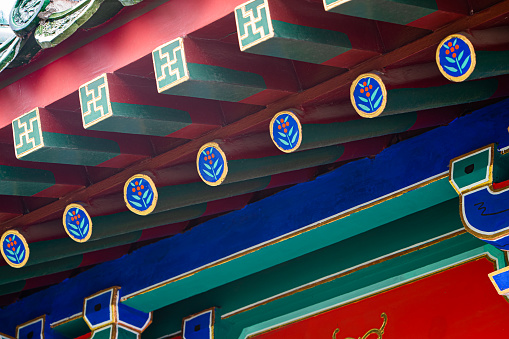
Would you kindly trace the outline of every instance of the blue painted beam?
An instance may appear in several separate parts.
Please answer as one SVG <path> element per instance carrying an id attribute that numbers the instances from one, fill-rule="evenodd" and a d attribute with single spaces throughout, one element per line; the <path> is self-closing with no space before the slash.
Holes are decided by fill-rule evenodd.
<path id="1" fill-rule="evenodd" d="M 216 261 L 228 258 L 220 267 L 239 271 L 235 276 L 223 275 L 221 279 L 211 273 L 215 280 L 209 285 L 202 283 L 209 273 L 205 270 L 178 281 L 187 281 L 187 295 L 172 294 L 172 302 L 263 269 L 294 258 L 303 254 L 302 248 L 307 248 L 312 240 L 311 251 L 349 237 L 418 210 L 426 208 L 456 196 L 445 178 L 339 220 L 341 227 L 325 225 L 265 248 L 234 259 L 232 256 L 246 249 L 291 233 L 320 221 L 400 190 L 447 171 L 450 159 L 493 142 L 498 142 L 501 147 L 509 145 L 507 126 L 509 119 L 509 99 L 490 106 L 456 120 L 448 126 L 441 127 L 414 138 L 396 144 L 382 152 L 375 158 L 352 162 L 311 182 L 298 185 L 250 205 L 242 210 L 211 220 L 187 232 L 142 248 L 128 256 L 99 265 L 73 278 L 35 294 L 5 308 L 0 316 L 3 331 L 10 333 L 16 325 L 43 314 L 48 314 L 48 323 L 60 320 L 80 311 L 83 298 L 103 288 L 118 284 L 122 286 L 121 293 L 125 296 L 152 285 L 180 276 Z M 336 240 L 331 240 L 331 228 L 343 229 Z M 262 253 L 266 261 L 261 265 L 257 261 Z M 136 304 L 133 297 L 128 305 Z M 241 219 L 243 227 L 236 227 Z M 180 292 L 180 287 L 173 292 Z"/>

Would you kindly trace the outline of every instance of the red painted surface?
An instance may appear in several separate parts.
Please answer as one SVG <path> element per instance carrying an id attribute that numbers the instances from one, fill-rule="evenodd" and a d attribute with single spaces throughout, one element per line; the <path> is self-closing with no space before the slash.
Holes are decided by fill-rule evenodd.
<path id="1" fill-rule="evenodd" d="M 92 335 L 91 331 L 90 333 L 88 333 L 79 337 L 78 337 L 74 339 L 87 339 L 91 337 Z"/>
<path id="2" fill-rule="evenodd" d="M 381 313 L 386 312 L 388 319 L 382 339 L 427 338 L 433 339 L 476 338 L 506 338 L 509 328 L 509 303 L 502 297 L 498 295 L 486 275 L 494 270 L 494 264 L 486 259 L 482 258 L 371 297 L 306 319 L 255 337 L 259 339 L 292 338 L 306 339 L 331 338 L 335 329 L 339 328 L 336 339 L 360 338 L 370 330 L 382 327 L 382 322 Z M 370 334 L 367 339 L 377 338 L 376 334 Z"/>
<path id="3" fill-rule="evenodd" d="M 492 188 L 496 190 L 505 188 L 509 186 L 509 180 L 508 180 L 498 183 L 493 182 L 492 186 L 494 187 Z"/>
<path id="4" fill-rule="evenodd" d="M 230 14 L 236 6 L 242 4 L 245 0 L 222 0 L 200 1 L 170 1 L 114 30 L 42 68 L 30 74 L 0 90 L 0 105 L 5 113 L 0 118 L 0 128 L 9 124 L 11 120 L 37 106 L 44 107 L 78 90 L 81 85 L 106 72 L 113 72 L 152 52 L 156 47 L 173 39 L 190 33 L 218 19 Z"/>

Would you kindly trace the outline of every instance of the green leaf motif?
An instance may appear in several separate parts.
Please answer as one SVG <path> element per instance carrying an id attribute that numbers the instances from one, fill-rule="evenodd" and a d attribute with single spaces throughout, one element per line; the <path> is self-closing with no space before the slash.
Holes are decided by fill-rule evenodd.
<path id="1" fill-rule="evenodd" d="M 149 192 L 148 188 L 143 195 L 142 198 L 145 199 Z"/>
<path id="2" fill-rule="evenodd" d="M 361 96 L 359 96 L 358 99 L 360 99 L 362 101 L 367 103 L 368 101 L 369 100 Z"/>
<path id="3" fill-rule="evenodd" d="M 370 84 L 371 78 L 368 78 L 367 86 L 371 85 Z"/>
<path id="4" fill-rule="evenodd" d="M 293 142 L 294 144 L 296 140 L 299 133 L 299 132 L 300 131 L 296 130 L 293 136 L 291 141 L 293 145 Z"/>
<path id="5" fill-rule="evenodd" d="M 453 43 L 453 44 L 451 45 L 456 46 L 457 40 L 457 38 L 456 38 Z"/>
<path id="6" fill-rule="evenodd" d="M 220 174 L 223 167 L 222 163 L 218 168 L 216 172 L 215 171 L 216 176 L 220 176 L 218 175 Z"/>
<path id="7" fill-rule="evenodd" d="M 380 88 L 381 87 L 377 87 L 374 91 L 372 95 L 372 98 L 376 97 L 377 94 Z"/>
<path id="8" fill-rule="evenodd" d="M 449 71 L 456 72 L 458 71 L 456 68 L 444 65 L 444 68 L 448 69 Z"/>
<path id="9" fill-rule="evenodd" d="M 277 139 L 283 144 L 287 146 L 289 146 L 289 143 L 284 140 L 280 138 Z"/>
<path id="10" fill-rule="evenodd" d="M 148 201 L 149 203 L 152 197 L 152 191 L 148 196 L 146 200 L 146 204 L 148 204 Z"/>
<path id="11" fill-rule="evenodd" d="M 140 208 L 143 206 L 139 203 L 134 201 L 129 200 L 129 202 L 133 205 L 138 207 Z"/>
<path id="12" fill-rule="evenodd" d="M 209 172 L 205 170 L 203 170 L 204 173 L 213 178 L 215 176 Z"/>
<path id="13" fill-rule="evenodd" d="M 86 235 L 88 232 L 89 226 L 88 222 L 84 228 L 82 233 Z"/>
<path id="14" fill-rule="evenodd" d="M 288 133 L 289 136 L 292 135 L 292 134 L 294 127 L 293 125 Z"/>
<path id="15" fill-rule="evenodd" d="M 8 259 L 15 263 L 19 263 L 18 262 L 14 257 L 7 255 L 6 255 Z"/>
<path id="16" fill-rule="evenodd" d="M 68 223 L 68 225 L 69 227 L 77 230 L 77 226 L 74 225 L 70 223 Z"/>
<path id="17" fill-rule="evenodd" d="M 137 199 L 135 200 L 140 200 L 141 198 L 135 194 L 131 196 L 133 197 L 131 198 Z"/>
<path id="18" fill-rule="evenodd" d="M 446 47 L 444 48 L 449 49 L 449 47 L 446 42 L 445 44 L 444 42 L 443 47 Z"/>
<path id="19" fill-rule="evenodd" d="M 362 104 L 358 104 L 358 106 L 362 109 L 367 112 L 370 112 L 369 106 L 368 108 L 367 106 Z"/>
<path id="20" fill-rule="evenodd" d="M 449 57 L 446 57 L 446 60 L 451 63 L 455 63 L 455 60 Z"/>
<path id="21" fill-rule="evenodd" d="M 21 245 L 17 247 L 19 248 L 16 249 L 16 255 L 18 255 L 21 248 Z"/>
<path id="22" fill-rule="evenodd" d="M 470 59 L 470 57 L 472 56 L 468 55 L 463 62 L 461 66 L 462 70 L 466 67 L 467 64 Z"/>
<path id="23" fill-rule="evenodd" d="M 216 168 L 219 161 L 219 157 L 218 160 L 217 158 L 213 165 L 213 169 L 215 169 Z"/>
<path id="24" fill-rule="evenodd" d="M 68 216 L 72 217 L 72 214 L 70 210 L 68 213 Z"/>
<path id="25" fill-rule="evenodd" d="M 288 114 L 284 120 L 284 123 L 286 123 L 289 117 L 289 116 Z"/>
<path id="26" fill-rule="evenodd" d="M 23 261 L 24 260 L 25 252 L 25 251 L 24 248 L 19 257 L 20 261 Z"/>
<path id="27" fill-rule="evenodd" d="M 204 163 L 204 165 L 207 169 L 211 170 L 212 169 L 211 166 L 206 163 Z"/>
<path id="28" fill-rule="evenodd" d="M 71 229 L 69 229 L 69 232 L 73 234 L 74 235 L 79 238 L 81 236 L 78 234 L 79 233 Z"/>
<path id="29" fill-rule="evenodd" d="M 130 185 L 134 187 L 135 186 L 133 182 L 131 182 Z"/>
<path id="30" fill-rule="evenodd" d="M 382 94 L 381 94 L 376 101 L 374 105 L 375 110 L 378 109 L 379 106 L 382 100 L 383 96 Z"/>
<path id="31" fill-rule="evenodd" d="M 281 137 L 285 137 L 286 135 L 284 133 L 280 132 L 278 132 Z"/>
<path id="32" fill-rule="evenodd" d="M 9 253 L 9 254 L 14 255 L 14 252 L 12 250 L 8 249 L 5 250 Z"/>
<path id="33" fill-rule="evenodd" d="M 463 56 L 464 52 L 465 51 L 460 51 L 462 52 L 458 55 L 457 59 L 459 63 L 460 62 Z"/>

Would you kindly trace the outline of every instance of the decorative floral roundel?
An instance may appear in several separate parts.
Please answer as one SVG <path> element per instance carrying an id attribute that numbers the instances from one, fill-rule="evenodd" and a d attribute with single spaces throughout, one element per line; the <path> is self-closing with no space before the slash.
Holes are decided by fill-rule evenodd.
<path id="1" fill-rule="evenodd" d="M 436 61 L 440 71 L 447 79 L 456 82 L 461 82 L 468 78 L 475 68 L 476 62 L 476 58 L 475 51 L 470 41 L 466 37 L 457 34 L 453 34 L 444 39 L 437 48 L 436 55 Z"/>
<path id="2" fill-rule="evenodd" d="M 151 178 L 142 174 L 138 174 L 131 177 L 124 185 L 124 199 L 129 210 L 138 215 L 148 215 L 153 211 L 157 203 L 158 197 L 157 189 Z"/>
<path id="3" fill-rule="evenodd" d="M 276 114 L 271 121 L 269 126 L 271 138 L 276 146 L 282 151 L 286 153 L 291 153 L 299 148 L 302 140 L 302 128 L 298 117 L 293 113 L 289 111 L 283 111 Z"/>
<path id="4" fill-rule="evenodd" d="M 69 204 L 66 208 L 63 215 L 63 225 L 66 232 L 71 239 L 75 241 L 80 243 L 88 241 L 92 234 L 92 222 L 91 218 L 85 209 L 81 205 L 77 204 Z"/>
<path id="5" fill-rule="evenodd" d="M 203 181 L 210 186 L 216 186 L 221 184 L 224 180 L 228 171 L 226 156 L 217 143 L 211 142 L 202 146 L 199 151 L 196 159 L 198 173 Z"/>
<path id="6" fill-rule="evenodd" d="M 6 231 L 0 239 L 1 243 L 1 251 L 2 255 L 7 263 L 11 266 L 17 268 L 23 267 L 28 260 L 29 256 L 29 248 L 27 243 L 25 239 L 19 232 L 15 231 Z"/>
<path id="7" fill-rule="evenodd" d="M 351 85 L 350 94 L 352 105 L 359 115 L 366 118 L 371 118 L 379 116 L 385 108 L 387 101 L 387 92 L 384 84 L 380 77 L 374 74 L 368 73 L 359 76 Z"/>

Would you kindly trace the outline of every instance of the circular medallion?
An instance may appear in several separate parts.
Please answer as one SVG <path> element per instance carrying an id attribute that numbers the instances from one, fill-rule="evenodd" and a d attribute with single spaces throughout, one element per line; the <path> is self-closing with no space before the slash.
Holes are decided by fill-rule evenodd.
<path id="1" fill-rule="evenodd" d="M 124 199 L 127 207 L 134 213 L 140 215 L 148 215 L 153 211 L 157 203 L 158 197 L 157 189 L 151 178 L 145 175 L 138 174 L 131 177 L 124 185 Z"/>
<path id="2" fill-rule="evenodd" d="M 351 85 L 350 94 L 351 101 L 354 108 L 360 116 L 367 118 L 371 118 L 379 116 L 385 108 L 387 101 L 387 92 L 384 84 L 381 78 L 374 74 L 368 73 L 359 76 Z"/>
<path id="3" fill-rule="evenodd" d="M 69 204 L 66 208 L 63 215 L 63 219 L 62 219 L 64 228 L 69 237 L 75 241 L 80 243 L 88 241 L 92 233 L 92 222 L 91 218 L 85 209 L 81 205 L 77 204 Z"/>
<path id="4" fill-rule="evenodd" d="M 16 35 L 20 36 L 24 36 L 31 32 L 36 26 L 39 22 L 39 13 L 45 10 L 47 6 L 50 2 L 50 0 L 17 0 L 11 11 L 10 16 L 10 26 Z"/>
<path id="5" fill-rule="evenodd" d="M 476 57 L 474 48 L 470 41 L 464 36 L 457 34 L 453 34 L 444 39 L 438 46 L 436 52 L 436 62 L 442 75 L 450 81 L 459 82 L 463 81 L 468 78 L 475 68 L 476 62 Z"/>
<path id="6" fill-rule="evenodd" d="M 216 186 L 221 184 L 224 180 L 228 171 L 226 156 L 217 143 L 211 142 L 202 146 L 199 151 L 196 159 L 198 173 L 203 181 L 210 186 Z"/>
<path id="7" fill-rule="evenodd" d="M 269 126 L 272 141 L 282 152 L 289 153 L 293 152 L 299 148 L 302 140 L 302 128 L 298 117 L 290 111 L 283 111 L 276 114 L 272 119 Z"/>
<path id="8" fill-rule="evenodd" d="M 15 231 L 6 231 L 1 238 L 1 251 L 2 255 L 7 263 L 12 267 L 19 268 L 24 266 L 28 260 L 29 256 L 29 248 L 27 243 L 25 239 L 19 232 Z"/>

